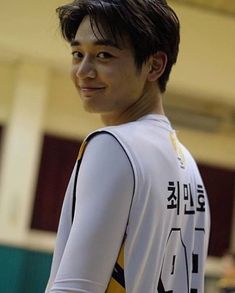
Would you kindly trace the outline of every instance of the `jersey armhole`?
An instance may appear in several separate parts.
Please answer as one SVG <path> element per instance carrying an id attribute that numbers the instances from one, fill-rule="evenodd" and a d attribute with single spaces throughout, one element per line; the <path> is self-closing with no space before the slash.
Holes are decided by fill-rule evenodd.
<path id="1" fill-rule="evenodd" d="M 127 220 L 127 223 L 123 241 L 122 245 L 124 243 L 127 235 L 127 227 L 129 222 L 130 214 L 136 189 L 136 177 L 134 169 L 133 164 L 127 152 L 117 137 L 111 132 L 103 130 L 100 131 L 97 131 L 89 135 L 83 142 L 79 150 L 79 152 L 77 160 L 77 164 L 75 173 L 75 177 L 73 186 L 72 209 L 72 218 L 71 220 L 73 224 L 73 222 L 75 210 L 76 200 L 76 191 L 78 176 L 80 167 L 84 153 L 85 153 L 86 147 L 88 143 L 91 139 L 97 135 L 102 134 L 107 134 L 113 137 L 118 143 L 121 147 L 125 153 L 128 159 L 132 169 L 134 182 L 133 183 L 133 189 L 131 202 Z"/>

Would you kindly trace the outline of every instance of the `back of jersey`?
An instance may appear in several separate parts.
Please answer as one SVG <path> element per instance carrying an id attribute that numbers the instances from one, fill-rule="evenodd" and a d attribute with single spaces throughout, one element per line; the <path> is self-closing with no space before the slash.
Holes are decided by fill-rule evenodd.
<path id="1" fill-rule="evenodd" d="M 149 115 L 140 120 L 112 131 L 126 150 L 134 169 L 136 189 L 131 209 L 125 246 L 125 276 L 127 292 L 136 293 L 165 293 L 204 293 L 204 269 L 207 253 L 209 234 L 209 209 L 206 192 L 196 164 L 188 151 L 180 142 L 166 117 L 159 115 Z"/>
<path id="2" fill-rule="evenodd" d="M 167 173 L 172 176 L 168 181 L 167 190 L 167 195 L 166 216 L 171 220 L 168 227 L 168 233 L 158 285 L 158 293 L 169 292 L 179 293 L 182 292 L 197 293 L 204 293 L 204 270 L 207 253 L 209 232 L 209 210 L 206 192 L 200 175 L 197 166 L 189 153 L 179 142 L 174 132 L 169 135 L 177 155 L 180 170 Z"/>

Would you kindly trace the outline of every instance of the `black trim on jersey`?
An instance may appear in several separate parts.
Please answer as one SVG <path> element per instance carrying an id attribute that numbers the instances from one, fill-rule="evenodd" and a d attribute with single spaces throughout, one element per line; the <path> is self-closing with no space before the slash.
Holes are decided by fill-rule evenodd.
<path id="1" fill-rule="evenodd" d="M 75 176 L 73 188 L 73 192 L 72 207 L 72 224 L 73 222 L 74 215 L 75 211 L 76 197 L 76 190 L 78 175 L 81 163 L 81 161 L 82 157 L 81 159 L 77 160 L 77 163 Z"/>
<path id="2" fill-rule="evenodd" d="M 120 265 L 116 262 L 112 275 L 112 278 L 116 280 L 124 289 L 125 287 L 125 282 L 124 271 Z"/>

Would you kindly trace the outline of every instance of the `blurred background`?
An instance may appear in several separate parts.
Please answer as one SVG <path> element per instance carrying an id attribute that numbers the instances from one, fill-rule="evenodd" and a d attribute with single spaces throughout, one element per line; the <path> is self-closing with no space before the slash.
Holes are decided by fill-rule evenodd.
<path id="1" fill-rule="evenodd" d="M 69 72 L 71 59 L 70 48 L 60 37 L 55 9 L 66 2 L 59 0 L 30 0 L 12 1 L 0 0 L 0 193 L 0 292 L 15 293 L 27 292 L 31 293 L 44 292 L 49 273 L 59 216 L 66 186 L 76 159 L 81 141 L 89 132 L 102 126 L 98 116 L 84 113 L 77 94 L 70 80 Z M 211 208 L 212 224 L 208 258 L 206 270 L 206 293 L 219 293 L 218 281 L 223 275 L 226 268 L 223 257 L 235 252 L 235 59 L 235 0 L 178 0 L 168 2 L 175 10 L 181 21 L 181 47 L 177 65 L 173 70 L 164 102 L 166 111 L 182 142 L 187 146 L 198 162 L 208 192 Z"/>

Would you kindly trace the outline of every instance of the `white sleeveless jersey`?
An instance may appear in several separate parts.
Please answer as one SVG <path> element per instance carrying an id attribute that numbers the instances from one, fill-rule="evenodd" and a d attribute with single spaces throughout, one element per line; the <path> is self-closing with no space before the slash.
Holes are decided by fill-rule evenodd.
<path id="1" fill-rule="evenodd" d="M 124 268 L 127 292 L 138 293 L 148 292 L 197 293 L 204 293 L 204 269 L 207 253 L 210 223 L 208 202 L 205 189 L 197 167 L 191 155 L 179 141 L 176 134 L 165 117 L 157 115 L 149 115 L 136 122 L 108 129 L 122 145 L 129 157 L 133 167 L 135 176 L 135 192 L 130 214 L 125 247 L 125 264 Z"/>
<path id="2" fill-rule="evenodd" d="M 206 192 L 196 164 L 188 151 L 179 141 L 167 118 L 161 115 L 150 114 L 136 121 L 118 126 L 104 128 L 92 134 L 92 136 L 105 132 L 113 136 L 123 148 L 130 162 L 134 176 L 134 191 L 131 204 L 127 203 L 129 211 L 125 238 L 121 248 L 114 272 L 121 270 L 124 274 L 123 278 L 113 276 L 106 289 L 77 291 L 73 292 L 98 292 L 117 293 L 121 292 L 134 293 L 204 293 L 204 270 L 207 253 L 210 223 L 208 202 Z M 71 217 L 71 205 L 66 204 L 70 207 L 69 217 L 65 211 L 67 219 Z M 65 232 L 62 238 L 69 238 L 69 232 Z M 65 244 L 58 244 L 64 249 Z M 85 140 L 90 141 L 91 135 Z M 56 289 L 49 292 L 57 292 Z M 63 290 L 58 292 L 68 292 Z"/>

